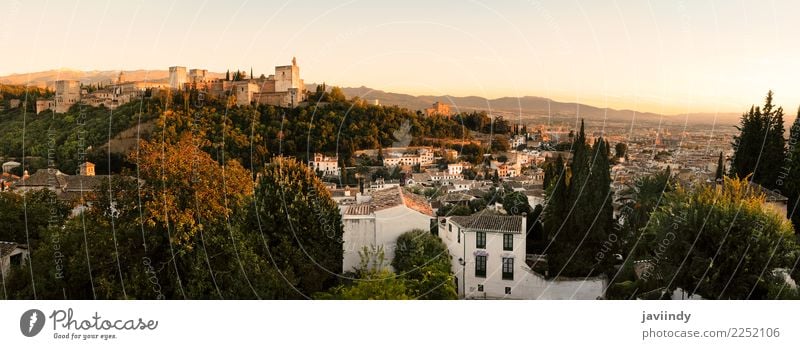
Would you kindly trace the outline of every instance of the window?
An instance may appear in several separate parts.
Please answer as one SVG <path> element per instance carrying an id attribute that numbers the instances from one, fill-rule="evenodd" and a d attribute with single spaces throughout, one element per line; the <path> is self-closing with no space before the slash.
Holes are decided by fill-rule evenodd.
<path id="1" fill-rule="evenodd" d="M 483 292 L 484 290 L 484 286 L 481 284 L 479 284 L 478 287 L 478 292 Z"/>
<path id="2" fill-rule="evenodd" d="M 502 258 L 502 279 L 505 280 L 513 280 L 514 266 L 514 259 L 512 258 Z"/>
<path id="3" fill-rule="evenodd" d="M 486 277 L 486 267 L 487 257 L 485 256 L 476 256 L 475 267 L 475 276 L 478 277 Z"/>
<path id="4" fill-rule="evenodd" d="M 510 295 L 511 293 L 511 287 L 505 287 L 505 293 L 506 295 Z"/>
<path id="5" fill-rule="evenodd" d="M 480 232 L 476 232 L 476 248 L 486 248 L 486 232 L 482 232 L 478 231 Z"/>
<path id="6" fill-rule="evenodd" d="M 503 237 L 503 250 L 506 251 L 512 251 L 513 249 L 513 234 L 504 234 Z"/>
<path id="7" fill-rule="evenodd" d="M 22 264 L 22 253 L 20 253 L 10 256 L 10 264 L 13 266 L 21 266 Z"/>

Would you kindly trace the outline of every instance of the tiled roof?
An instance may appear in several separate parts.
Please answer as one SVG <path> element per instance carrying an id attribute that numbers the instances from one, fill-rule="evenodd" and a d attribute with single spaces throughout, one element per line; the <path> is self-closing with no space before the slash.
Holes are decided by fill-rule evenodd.
<path id="1" fill-rule="evenodd" d="M 51 175 L 49 169 L 39 169 L 32 175 L 25 179 L 20 180 L 15 183 L 15 186 L 19 187 L 22 186 L 47 186 L 54 185 L 59 187 L 64 185 L 66 182 L 66 178 L 68 175 L 64 174 L 57 170 L 53 170 L 53 172 Z"/>
<path id="2" fill-rule="evenodd" d="M 103 181 L 108 181 L 108 176 L 104 175 L 94 176 L 76 175 L 65 177 L 66 183 L 65 191 L 82 191 L 86 192 L 94 190 L 101 185 Z"/>
<path id="3" fill-rule="evenodd" d="M 0 256 L 7 256 L 11 254 L 17 247 L 19 247 L 23 249 L 27 249 L 27 246 L 23 244 L 19 244 L 14 242 L 10 242 L 0 241 Z"/>
<path id="4" fill-rule="evenodd" d="M 368 215 L 378 211 L 402 205 L 416 211 L 431 216 L 435 215 L 428 201 L 424 197 L 404 191 L 400 186 L 386 189 L 378 190 L 371 193 L 371 200 L 365 203 L 349 206 L 344 211 L 344 215 Z"/>
<path id="5" fill-rule="evenodd" d="M 522 233 L 526 230 L 522 225 L 523 217 L 519 216 L 510 216 L 487 214 L 482 212 L 468 216 L 453 216 L 450 220 L 465 229 L 480 231 L 498 232 L 507 233 Z"/>
<path id="6" fill-rule="evenodd" d="M 352 205 L 346 207 L 343 214 L 346 215 L 369 215 L 373 213 L 372 207 L 367 203 L 363 203 L 363 204 Z"/>

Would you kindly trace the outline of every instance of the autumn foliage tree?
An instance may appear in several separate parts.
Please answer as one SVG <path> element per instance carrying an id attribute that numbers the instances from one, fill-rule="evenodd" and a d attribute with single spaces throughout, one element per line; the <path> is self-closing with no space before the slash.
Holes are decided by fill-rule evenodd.
<path id="1" fill-rule="evenodd" d="M 233 210 L 244 202 L 244 198 L 252 193 L 253 188 L 251 174 L 235 160 L 231 160 L 224 164 L 220 164 L 199 148 L 204 142 L 195 138 L 185 131 L 175 140 L 169 139 L 148 141 L 144 140 L 140 142 L 138 150 L 129 157 L 129 161 L 138 165 L 139 174 L 148 183 L 144 188 L 145 208 L 149 214 L 144 223 L 150 228 L 160 227 L 169 232 L 172 240 L 179 244 L 185 243 L 205 226 L 228 218 Z"/>

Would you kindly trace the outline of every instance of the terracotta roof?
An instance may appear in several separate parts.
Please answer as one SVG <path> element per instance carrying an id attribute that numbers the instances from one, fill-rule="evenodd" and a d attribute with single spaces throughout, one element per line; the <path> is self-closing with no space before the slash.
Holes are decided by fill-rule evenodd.
<path id="1" fill-rule="evenodd" d="M 378 211 L 398 206 L 403 205 L 411 209 L 426 215 L 433 216 L 434 214 L 433 210 L 428 202 L 424 197 L 405 191 L 400 187 L 377 190 L 371 193 L 371 200 L 365 203 L 349 206 L 345 208 L 344 215 L 368 215 Z"/>
<path id="2" fill-rule="evenodd" d="M 523 220 L 523 216 L 508 216 L 480 213 L 469 216 L 454 216 L 450 218 L 450 220 L 465 229 L 483 231 L 509 233 L 522 234 L 525 230 L 522 224 Z"/>

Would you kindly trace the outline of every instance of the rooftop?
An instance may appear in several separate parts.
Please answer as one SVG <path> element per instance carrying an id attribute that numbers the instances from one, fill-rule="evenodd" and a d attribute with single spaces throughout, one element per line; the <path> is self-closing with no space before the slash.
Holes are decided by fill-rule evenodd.
<path id="1" fill-rule="evenodd" d="M 394 207 L 404 205 L 411 209 L 426 215 L 434 216 L 434 212 L 430 205 L 424 197 L 405 191 L 401 186 L 391 188 L 373 191 L 370 196 L 371 200 L 365 203 L 349 206 L 344 211 L 344 215 L 369 215 L 375 212 Z"/>
<path id="2" fill-rule="evenodd" d="M 469 216 L 454 216 L 450 218 L 450 220 L 465 229 L 480 231 L 498 232 L 505 233 L 524 233 L 525 229 L 522 216 L 510 216 L 489 214 L 483 211 Z"/>

